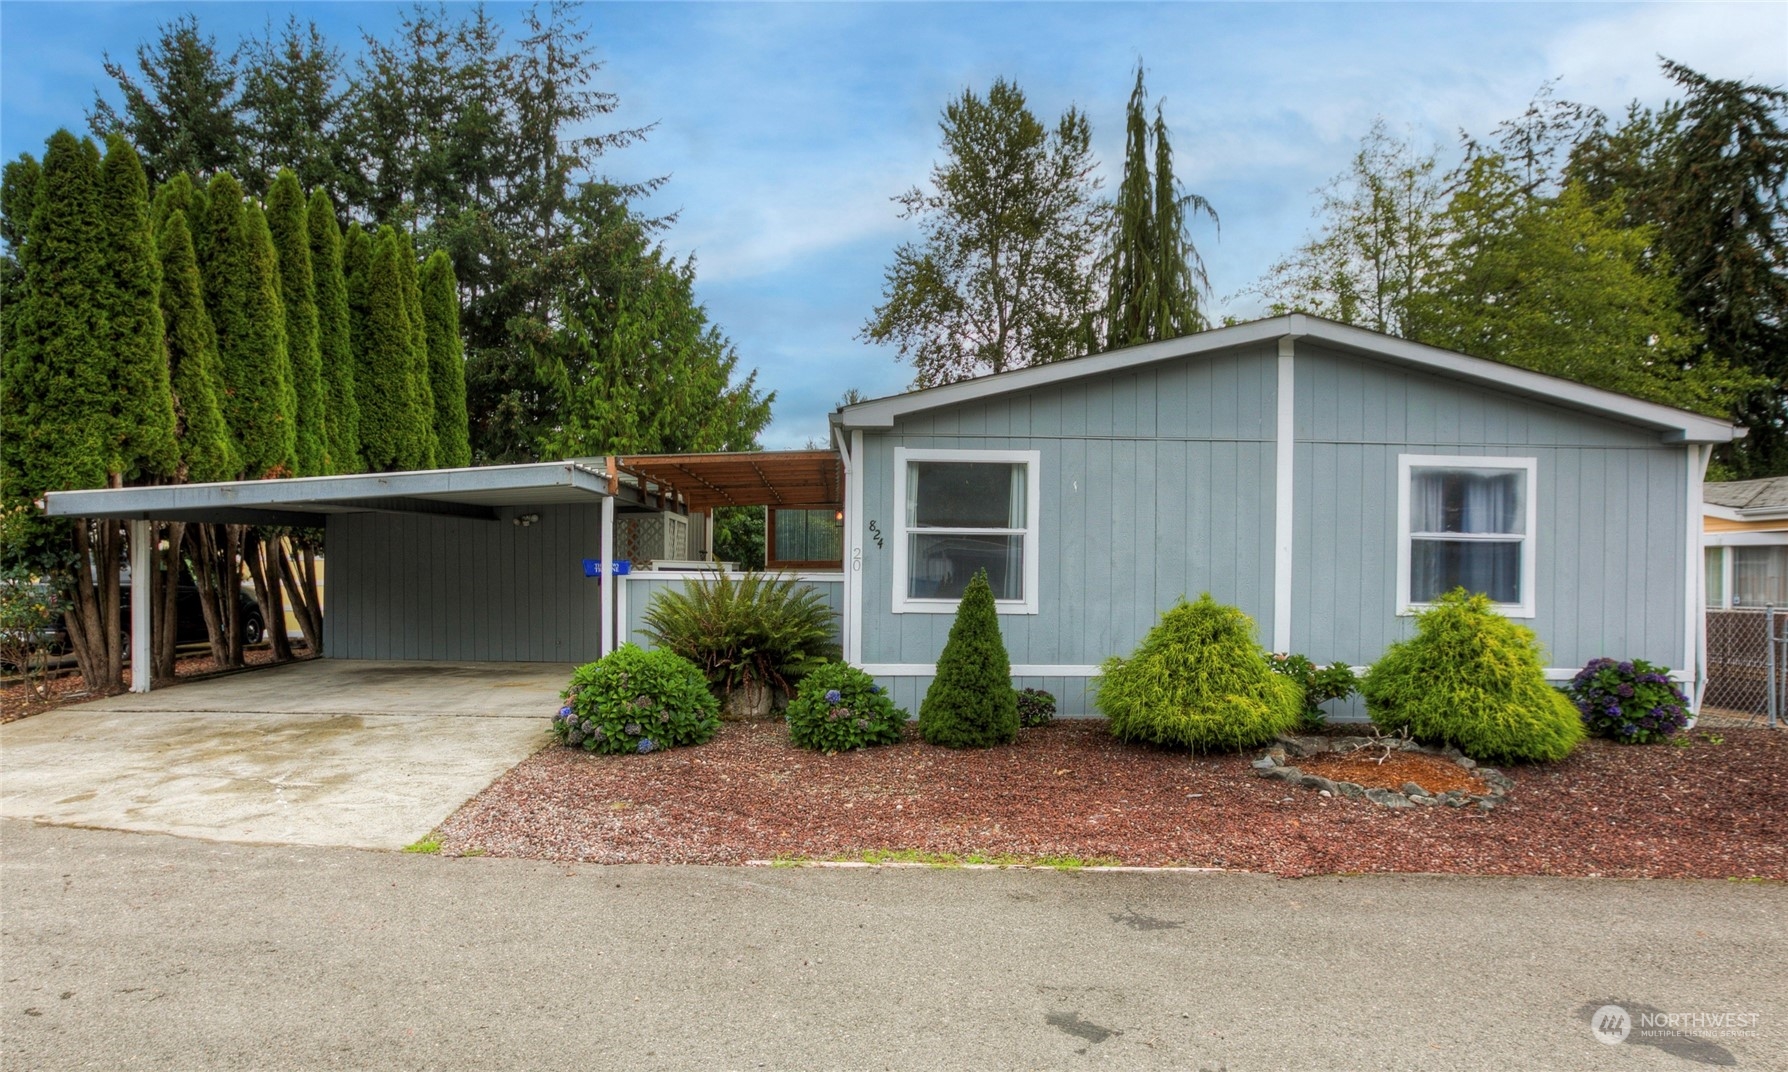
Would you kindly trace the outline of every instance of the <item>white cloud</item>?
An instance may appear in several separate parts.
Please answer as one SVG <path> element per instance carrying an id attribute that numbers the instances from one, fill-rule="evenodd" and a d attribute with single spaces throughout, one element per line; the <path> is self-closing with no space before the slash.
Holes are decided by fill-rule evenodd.
<path id="1" fill-rule="evenodd" d="M 1573 25 L 1551 41 L 1545 50 L 1551 67 L 1562 79 L 1560 96 L 1595 104 L 1615 114 L 1634 98 L 1653 105 L 1680 94 L 1659 71 L 1658 54 L 1714 77 L 1778 84 L 1788 81 L 1788 6 L 1780 3 L 1697 3 L 1641 6 Z"/>

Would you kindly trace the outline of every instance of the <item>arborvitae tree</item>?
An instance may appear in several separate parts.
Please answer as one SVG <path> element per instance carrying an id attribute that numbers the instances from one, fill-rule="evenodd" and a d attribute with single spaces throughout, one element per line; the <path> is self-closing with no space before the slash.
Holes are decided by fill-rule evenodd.
<path id="1" fill-rule="evenodd" d="M 177 211 L 186 216 L 186 225 L 197 263 L 203 264 L 206 257 L 203 243 L 210 238 L 205 228 L 207 199 L 204 187 L 195 184 L 189 176 L 183 173 L 172 177 L 156 188 L 151 207 L 151 219 L 154 230 L 158 235 L 168 216 Z"/>
<path id="2" fill-rule="evenodd" d="M 1186 231 L 1187 215 L 1205 214 L 1215 221 L 1216 213 L 1202 196 L 1181 193 L 1172 170 L 1172 152 L 1163 113 L 1158 104 L 1152 132 L 1147 120 L 1143 71 L 1139 64 L 1128 109 L 1125 166 L 1114 206 L 1114 231 L 1105 259 L 1108 279 L 1101 336 L 1092 340 L 1096 348 L 1111 349 L 1179 336 L 1203 329 L 1207 323 L 1200 309 L 1200 293 L 1209 286 L 1201 259 Z"/>
<path id="3" fill-rule="evenodd" d="M 316 301 L 320 363 L 327 411 L 325 421 L 330 472 L 351 473 L 360 472 L 359 415 L 354 379 L 355 371 L 350 339 L 350 318 L 341 236 L 332 201 L 322 189 L 312 192 L 306 213 Z"/>
<path id="4" fill-rule="evenodd" d="M 404 296 L 412 334 L 410 382 L 415 413 L 413 426 L 419 439 L 415 449 L 422 462 L 415 468 L 431 468 L 437 465 L 438 443 L 434 427 L 435 409 L 429 363 L 429 343 L 418 274 L 417 262 L 413 241 L 407 231 L 395 228 L 400 257 L 399 261 Z"/>
<path id="5" fill-rule="evenodd" d="M 118 457 L 113 351 L 104 305 L 116 287 L 109 262 L 100 157 L 92 142 L 62 130 L 51 137 L 37 182 L 29 182 L 29 169 L 8 169 L 13 187 L 35 186 L 35 197 L 19 256 L 22 275 L 19 306 L 9 311 L 0 438 L 4 451 L 7 506 L 24 506 L 47 490 L 102 487 L 119 482 L 121 475 L 107 465 Z M 122 543 L 115 524 L 46 526 L 45 538 L 58 543 L 58 564 L 70 569 L 75 600 L 64 618 L 74 650 L 89 688 L 110 688 L 120 683 L 118 564 Z M 70 562 L 66 540 L 72 537 L 74 554 Z"/>
<path id="6" fill-rule="evenodd" d="M 365 320 L 356 326 L 355 345 L 357 356 L 356 380 L 361 416 L 360 436 L 362 456 L 369 471 L 391 471 L 422 468 L 420 450 L 424 441 L 415 425 L 418 417 L 412 385 L 414 337 L 403 283 L 401 246 L 394 230 L 386 228 L 374 242 L 364 274 Z"/>
<path id="7" fill-rule="evenodd" d="M 188 482 L 210 482 L 230 479 L 242 469 L 218 400 L 216 338 L 205 306 L 197 262 L 185 214 L 176 208 L 162 221 L 157 240 L 162 272 L 161 305 L 166 336 L 169 371 L 178 424 L 181 471 Z"/>
<path id="8" fill-rule="evenodd" d="M 106 465 L 109 472 L 120 474 L 126 481 L 173 476 L 178 465 L 174 416 L 159 297 L 160 268 L 150 224 L 147 181 L 136 152 L 121 135 L 110 136 L 102 170 L 102 206 L 110 284 L 103 301 L 113 373 L 112 417 L 115 422 Z"/>
<path id="9" fill-rule="evenodd" d="M 244 202 L 240 186 L 226 173 L 213 177 L 208 190 L 208 257 L 201 265 L 208 308 L 217 337 L 224 414 L 240 453 L 242 475 L 252 479 L 292 474 L 296 458 L 294 402 L 276 262 L 264 215 L 257 204 Z"/>
<path id="10" fill-rule="evenodd" d="M 306 198 L 294 173 L 282 168 L 267 196 L 267 220 L 277 257 L 282 305 L 284 309 L 295 403 L 297 476 L 325 475 L 332 470 L 328 458 L 325 395 L 319 345 L 319 321 L 309 239 Z"/>
<path id="11" fill-rule="evenodd" d="M 420 282 L 427 333 L 430 377 L 435 410 L 434 423 L 438 446 L 437 465 L 444 467 L 463 467 L 471 465 L 468 420 L 465 403 L 464 365 L 458 323 L 458 291 L 451 260 L 444 251 L 438 250 L 429 256 L 423 267 Z"/>
<path id="12" fill-rule="evenodd" d="M 936 675 L 923 700 L 919 716 L 919 731 L 928 743 L 950 747 L 987 747 L 1015 740 L 1020 727 L 1016 692 L 1011 683 L 1009 658 L 999 629 L 994 596 L 985 571 L 980 569 L 966 588 L 943 652 L 939 657 Z"/>

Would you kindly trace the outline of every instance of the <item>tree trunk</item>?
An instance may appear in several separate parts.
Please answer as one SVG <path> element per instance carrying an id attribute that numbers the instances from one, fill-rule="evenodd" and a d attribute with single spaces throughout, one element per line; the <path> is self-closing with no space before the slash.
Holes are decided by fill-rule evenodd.
<path id="1" fill-rule="evenodd" d="M 192 569 L 214 662 L 221 668 L 242 665 L 240 616 L 237 595 L 241 579 L 235 549 L 240 526 L 201 524 L 188 528 L 188 544 L 192 552 Z"/>
<path id="2" fill-rule="evenodd" d="M 267 635 L 270 640 L 275 662 L 289 661 L 292 656 L 289 638 L 285 629 L 282 581 L 278 555 L 272 551 L 272 542 L 262 530 L 253 530 L 245 541 L 243 557 L 248 569 L 261 608 Z"/>
<path id="3" fill-rule="evenodd" d="M 315 549 L 306 541 L 295 546 L 299 556 L 295 559 L 287 556 L 286 540 L 276 544 L 285 581 L 286 591 L 311 653 L 319 656 L 322 651 L 322 609 L 319 600 L 315 574 Z"/>
<path id="4" fill-rule="evenodd" d="M 156 573 L 154 637 L 154 683 L 166 683 L 174 680 L 179 626 L 179 605 L 178 598 L 183 558 L 182 545 L 185 523 L 172 521 L 163 528 L 158 526 L 159 567 Z"/>

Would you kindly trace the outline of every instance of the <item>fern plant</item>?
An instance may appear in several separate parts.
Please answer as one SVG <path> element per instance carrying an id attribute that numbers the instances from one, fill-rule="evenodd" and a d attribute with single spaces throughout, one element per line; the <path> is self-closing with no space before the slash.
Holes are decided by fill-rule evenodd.
<path id="1" fill-rule="evenodd" d="M 644 631 L 657 648 L 669 650 L 695 664 L 719 696 L 750 685 L 773 687 L 789 696 L 804 673 L 838 655 L 832 624 L 834 613 L 815 589 L 785 575 L 748 572 L 736 579 L 723 573 L 687 582 L 682 592 L 667 589 L 657 592 L 643 617 Z"/>

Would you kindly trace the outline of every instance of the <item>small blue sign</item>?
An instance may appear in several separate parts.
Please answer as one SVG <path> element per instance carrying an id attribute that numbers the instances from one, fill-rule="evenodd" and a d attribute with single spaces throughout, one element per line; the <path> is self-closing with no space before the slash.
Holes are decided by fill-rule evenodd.
<path id="1" fill-rule="evenodd" d="M 599 577 L 601 569 L 601 560 L 597 558 L 587 558 L 582 560 L 584 575 L 590 578 Z M 631 571 L 631 565 L 630 560 L 613 560 L 612 565 L 612 574 L 617 575 L 629 575 Z"/>

